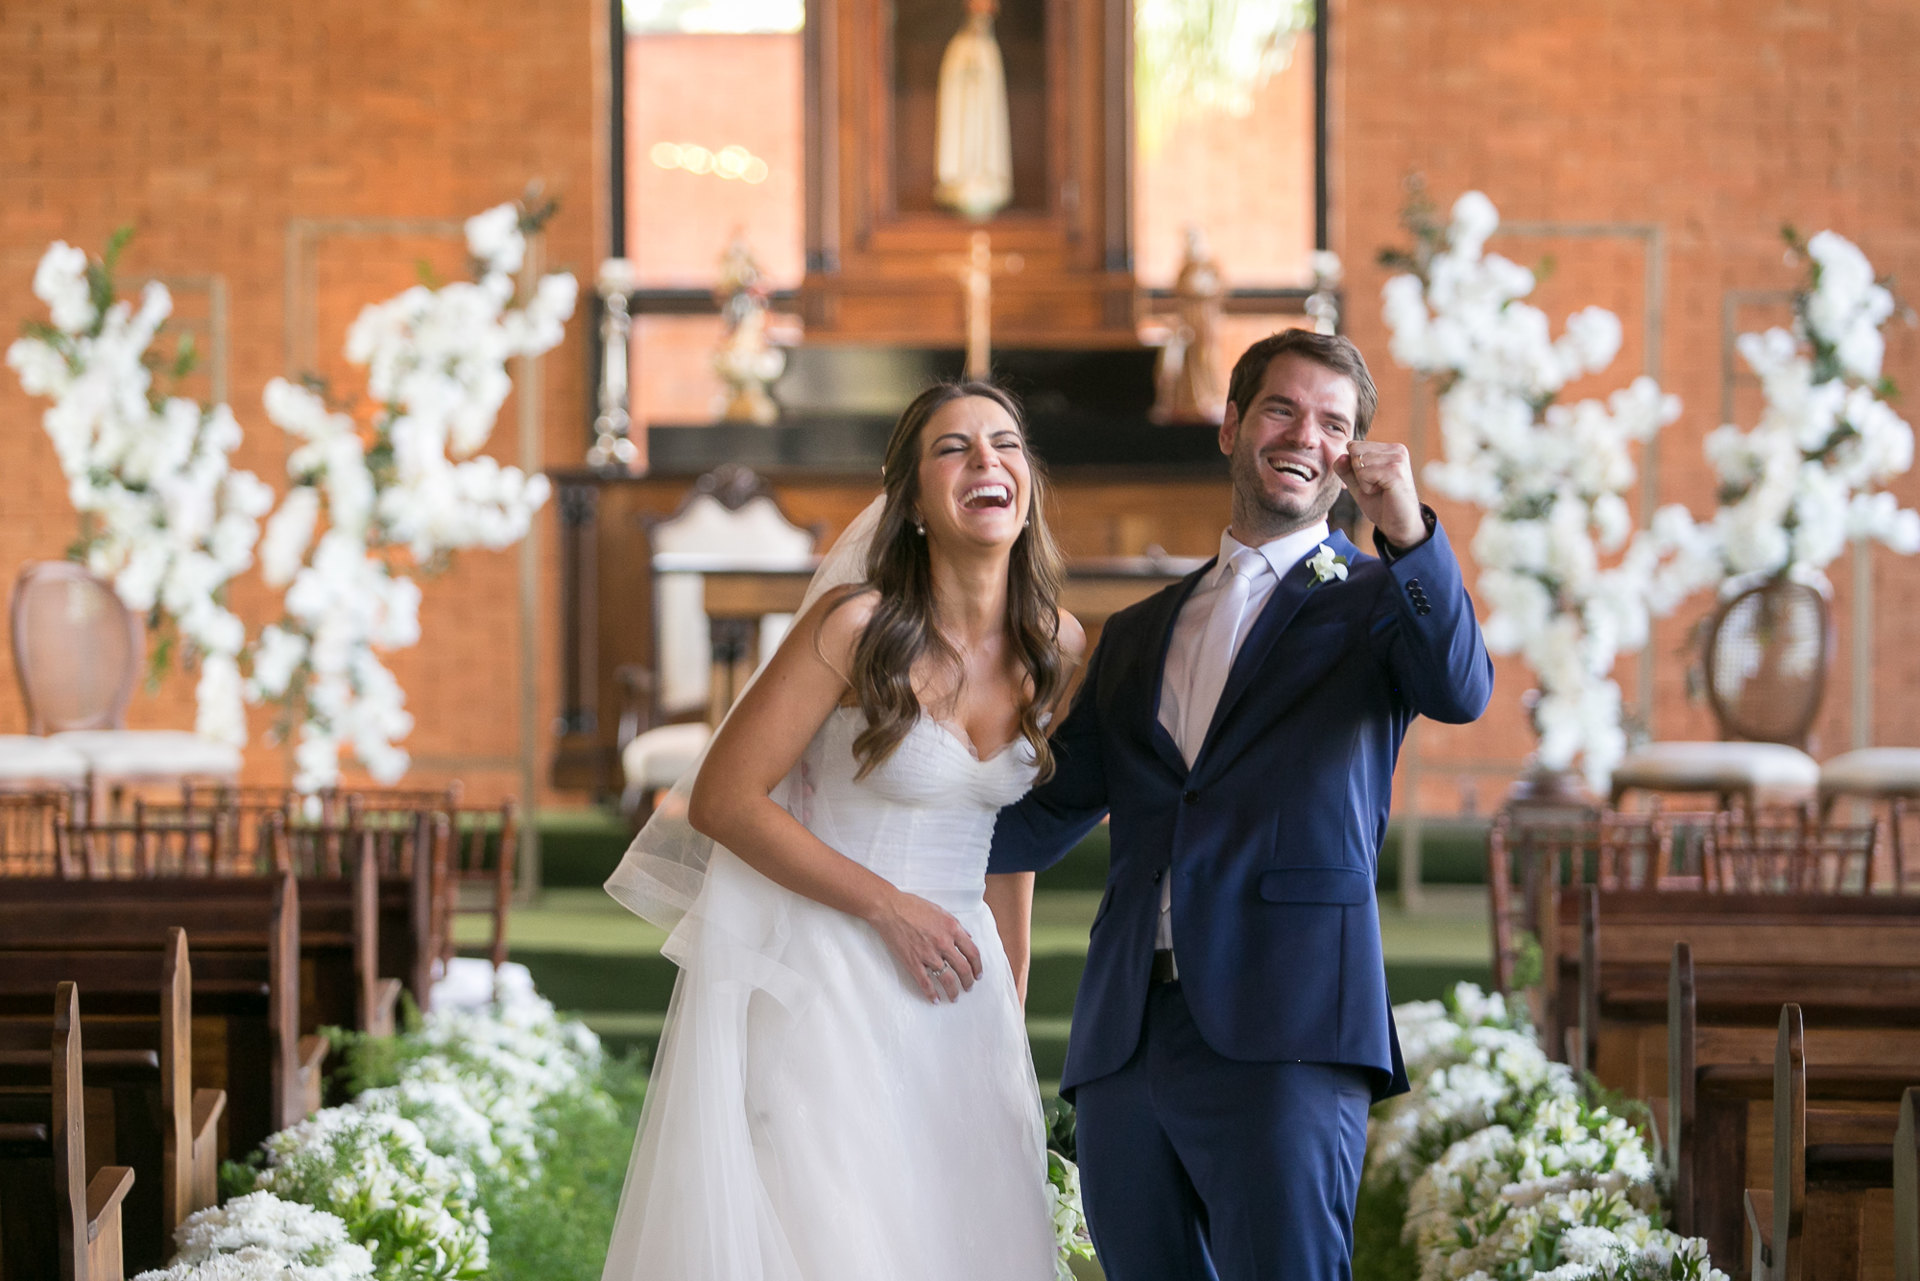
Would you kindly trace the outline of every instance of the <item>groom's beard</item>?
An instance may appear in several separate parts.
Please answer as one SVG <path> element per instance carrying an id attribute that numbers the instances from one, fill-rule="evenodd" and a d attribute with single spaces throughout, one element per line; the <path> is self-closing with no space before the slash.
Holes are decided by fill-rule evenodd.
<path id="1" fill-rule="evenodd" d="M 1263 542 L 1314 524 L 1326 517 L 1344 487 L 1331 469 L 1323 473 L 1316 488 L 1309 494 L 1274 493 L 1268 486 L 1272 471 L 1258 453 L 1251 449 L 1236 448 L 1230 457 L 1230 470 L 1234 499 L 1233 521 Z"/>

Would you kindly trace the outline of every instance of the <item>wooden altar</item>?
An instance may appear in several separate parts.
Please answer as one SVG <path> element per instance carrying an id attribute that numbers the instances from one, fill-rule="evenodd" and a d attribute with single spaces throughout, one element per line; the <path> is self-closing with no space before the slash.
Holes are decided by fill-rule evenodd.
<path id="1" fill-rule="evenodd" d="M 609 476 L 581 469 L 554 473 L 561 542 L 560 711 L 551 780 L 555 787 L 606 796 L 621 789 L 616 737 L 623 696 L 615 673 L 624 666 L 655 667 L 655 646 L 651 619 L 656 569 L 647 551 L 646 525 L 677 510 L 702 468 L 641 477 Z M 1194 562 L 1215 552 L 1228 516 L 1229 491 L 1224 460 L 1215 451 L 1213 463 L 1057 466 L 1053 474 L 1052 523 L 1073 568 L 1065 602 L 1096 636 L 1099 622 L 1124 605 L 1151 593 Z M 760 468 L 788 519 L 818 531 L 823 549 L 878 493 L 878 458 L 857 470 L 844 462 L 829 469 L 773 464 Z M 715 635 L 716 653 L 737 672 L 751 667 L 748 619 L 796 603 L 806 576 L 795 574 L 720 574 L 707 576 L 708 613 L 720 621 Z M 724 449 L 730 428 L 684 429 Z M 739 429 L 758 432 L 773 453 L 780 429 Z M 697 453 L 691 442 L 678 451 L 689 461 Z"/>

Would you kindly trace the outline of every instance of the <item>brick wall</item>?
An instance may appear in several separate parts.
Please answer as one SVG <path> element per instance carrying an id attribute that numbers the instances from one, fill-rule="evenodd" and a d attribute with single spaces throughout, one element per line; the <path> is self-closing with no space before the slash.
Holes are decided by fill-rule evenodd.
<path id="1" fill-rule="evenodd" d="M 124 276 L 223 277 L 230 299 L 228 397 L 248 434 L 237 462 L 282 485 L 286 447 L 259 405 L 267 379 L 290 371 L 288 346 L 311 334 L 310 361 L 354 387 L 338 352 L 357 307 L 412 283 L 418 259 L 447 275 L 461 271 L 459 242 L 445 236 L 340 230 L 311 240 L 312 302 L 289 305 L 289 235 L 296 220 L 455 220 L 511 197 L 535 179 L 562 202 L 546 240 L 547 261 L 588 277 L 605 241 L 600 184 L 602 3 L 583 0 L 533 6 L 504 0 L 324 0 L 298 7 L 204 0 L 156 6 L 129 0 L 14 0 L 0 9 L 0 340 L 43 310 L 29 290 L 35 261 L 59 237 L 96 252 L 117 226 L 135 227 Z M 419 725 L 409 742 L 422 784 L 459 774 L 480 799 L 519 787 L 519 556 L 477 551 L 425 586 L 422 646 L 394 662 Z M 0 574 L 28 559 L 59 556 L 76 526 L 39 413 L 7 370 L 0 392 Z M 584 355 L 577 318 L 563 347 L 545 359 L 540 410 L 546 456 L 573 461 L 581 454 Z M 191 683 L 176 674 L 156 693 L 135 696 L 133 724 L 175 727 L 191 723 Z M 269 720 L 256 714 L 248 777 L 282 778 L 285 760 L 260 740 Z M 540 747 L 553 709 L 552 635 L 539 635 Z M 543 617 L 553 617 L 554 543 L 550 513 L 541 519 Z M 490 448 L 506 461 L 520 460 L 517 405 L 510 400 Z M 251 577 L 235 593 L 250 626 L 267 620 L 271 596 Z M 0 681 L 0 733 L 25 729 L 21 701 L 13 680 Z M 186 289 L 178 310 L 204 316 L 206 298 Z"/>
<path id="2" fill-rule="evenodd" d="M 1779 226 L 1788 221 L 1807 233 L 1831 226 L 1851 238 L 1913 298 L 1920 287 L 1920 165 L 1907 134 L 1920 109 L 1920 81 L 1911 73 L 1920 43 L 1920 11 L 1904 0 L 1710 2 L 1706 0 L 1574 0 L 1550 7 L 1507 0 L 1335 0 L 1333 15 L 1333 243 L 1349 264 L 1349 328 L 1380 374 L 1382 436 L 1412 438 L 1412 385 L 1387 357 L 1375 251 L 1403 239 L 1396 225 L 1405 176 L 1418 171 L 1443 206 L 1468 187 L 1486 190 L 1510 221 L 1658 225 L 1665 240 L 1664 323 L 1656 356 L 1664 384 L 1685 400 L 1685 414 L 1660 441 L 1659 498 L 1711 511 L 1711 476 L 1699 451 L 1702 436 L 1722 421 L 1722 307 L 1731 291 L 1789 289 L 1796 274 L 1783 263 Z M 1605 392 L 1646 366 L 1642 243 L 1618 237 L 1501 237 L 1493 247 L 1529 264 L 1551 254 L 1554 272 L 1539 296 L 1556 319 L 1591 301 L 1619 309 L 1629 337 L 1614 372 L 1586 385 Z M 1507 770 L 1530 746 L 1517 698 L 1530 682 L 1519 663 L 1501 662 L 1494 711 L 1475 727 L 1421 727 L 1422 801 L 1450 809 L 1471 786 L 1482 808 L 1498 802 Z M 1908 639 L 1920 622 L 1920 561 L 1872 552 L 1873 742 L 1920 744 L 1920 664 Z M 1711 717 L 1683 694 L 1685 629 L 1705 608 L 1699 600 L 1655 636 L 1654 729 L 1662 737 L 1713 736 Z M 1852 746 L 1853 565 L 1846 557 L 1833 565 L 1838 647 L 1816 736 L 1817 756 Z M 1909 392 L 1904 413 L 1917 415 L 1910 391 L 1920 385 L 1920 334 L 1898 323 L 1890 333 L 1887 372 Z M 1748 427 L 1758 418 L 1759 392 L 1745 375 L 1735 380 L 1734 420 Z M 1784 308 L 1757 304 L 1736 309 L 1738 329 L 1781 322 Z M 1897 487 L 1904 504 L 1920 502 L 1920 473 Z M 1630 702 L 1636 698 L 1631 658 L 1618 671 Z M 1415 445 L 1434 448 L 1431 409 Z M 1466 513 L 1447 512 L 1452 529 L 1467 532 Z"/>
<path id="3" fill-rule="evenodd" d="M 1575 0 L 1549 7 L 1512 0 L 1334 0 L 1332 243 L 1349 264 L 1349 327 L 1382 376 L 1381 434 L 1432 451 L 1431 412 L 1417 433 L 1411 384 L 1387 359 L 1374 251 L 1397 241 L 1403 178 L 1418 171 L 1443 203 L 1468 186 L 1484 189 L 1512 221 L 1563 224 L 1559 234 L 1501 238 L 1496 247 L 1524 261 L 1554 261 L 1539 300 L 1556 316 L 1593 301 L 1619 309 L 1629 334 L 1619 362 L 1588 389 L 1605 392 L 1653 362 L 1687 410 L 1660 445 L 1659 496 L 1707 510 L 1710 486 L 1698 442 L 1722 418 L 1722 312 L 1730 291 L 1788 288 L 1777 227 L 1839 228 L 1901 282 L 1920 281 L 1920 164 L 1901 129 L 1920 114 L 1920 13 L 1907 1 Z M 195 0 L 176 6 L 15 0 L 0 10 L 0 334 L 39 310 L 27 287 L 38 253 L 56 236 L 96 249 L 116 226 L 137 226 L 128 275 L 222 276 L 231 295 L 229 396 L 251 434 L 240 461 L 277 480 L 285 451 L 258 408 L 259 387 L 289 367 L 288 233 L 296 219 L 457 219 L 542 179 L 563 201 L 547 245 L 551 262 L 587 271 L 603 243 L 600 3 L 321 0 L 294 20 L 277 7 Z M 479 552 L 426 586 L 425 645 L 396 663 L 420 724 L 411 745 L 434 772 L 461 773 L 482 790 L 514 785 L 504 762 L 517 753 L 517 558 Z M 0 385 L 0 568 L 61 551 L 74 525 L 35 403 L 6 375 Z M 1428 808 L 1494 804 L 1530 742 L 1517 704 L 1527 673 L 1505 663 L 1493 714 L 1476 727 L 1422 729 L 1420 798 Z M 445 240 L 392 235 L 322 238 L 312 250 L 315 302 L 292 309 L 325 366 L 356 306 L 407 280 L 417 257 L 447 263 Z M 1874 742 L 1914 742 L 1920 653 L 1903 639 L 1920 624 L 1920 563 L 1873 553 Z M 579 323 L 545 364 L 541 414 L 548 457 L 578 458 L 584 363 Z M 1654 643 L 1654 727 L 1663 736 L 1711 734 L 1706 713 L 1683 697 L 1680 649 L 1696 609 L 1662 627 Z M 1838 649 L 1817 747 L 1827 754 L 1852 744 L 1853 569 L 1834 566 Z M 554 703 L 552 516 L 543 517 L 539 741 Z M 136 724 L 184 724 L 190 692 L 180 680 L 135 703 Z M 1895 328 L 1887 368 L 1905 387 L 1920 386 L 1920 335 Z M 1663 236 L 1664 286 L 1646 289 L 1646 225 Z M 1733 417 L 1750 425 L 1759 399 L 1750 379 L 1733 380 Z M 0 731 L 24 720 L 12 683 L 0 682 Z M 517 456 L 516 411 L 508 405 L 494 448 Z M 251 623 L 264 622 L 267 594 L 248 585 L 239 600 Z M 771 77 L 772 112 L 791 112 L 796 86 Z M 1736 309 L 1740 328 L 1779 318 L 1764 302 Z M 256 748 L 249 772 L 277 775 L 278 757 Z M 1656 305 L 1663 325 L 1651 351 L 1641 319 Z M 1564 224 L 1599 225 L 1608 235 L 1566 235 Z M 1920 478 L 1908 478 L 1901 499 L 1920 502 Z M 1446 512 L 1452 528 L 1468 533 L 1466 513 Z M 1632 700 L 1636 666 L 1620 669 Z M 186 290 L 181 311 L 206 308 Z"/>

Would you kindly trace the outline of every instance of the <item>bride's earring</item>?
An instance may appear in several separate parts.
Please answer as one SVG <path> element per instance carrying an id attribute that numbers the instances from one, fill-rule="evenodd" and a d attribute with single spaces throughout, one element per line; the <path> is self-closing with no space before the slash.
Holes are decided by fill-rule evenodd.
<path id="1" fill-rule="evenodd" d="M 926 529 L 923 521 L 916 519 L 914 523 L 914 528 L 916 533 L 923 537 L 925 536 Z"/>

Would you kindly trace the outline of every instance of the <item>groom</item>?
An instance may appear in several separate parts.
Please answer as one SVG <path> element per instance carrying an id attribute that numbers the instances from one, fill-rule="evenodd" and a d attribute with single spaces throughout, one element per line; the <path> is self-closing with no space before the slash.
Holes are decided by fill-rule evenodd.
<path id="1" fill-rule="evenodd" d="M 1230 460 L 1233 508 L 1217 561 L 1109 620 L 1071 711 L 1054 736 L 1055 776 L 998 817 L 990 872 L 1027 872 L 1050 866 L 1104 814 L 1111 812 L 1112 860 L 1077 999 L 1061 1090 L 1076 1102 L 1084 1199 L 1097 1250 L 1110 1281 L 1329 1281 L 1350 1276 L 1352 1228 L 1370 1102 L 1407 1089 L 1386 987 L 1374 886 L 1398 747 L 1415 714 L 1455 723 L 1478 718 L 1491 695 L 1492 669 L 1449 540 L 1417 496 L 1406 448 L 1365 439 L 1378 399 L 1360 352 L 1346 339 L 1289 329 L 1254 344 L 1234 367 L 1219 445 Z M 1375 528 L 1376 559 L 1328 528 L 1325 516 L 1344 486 Z"/>

